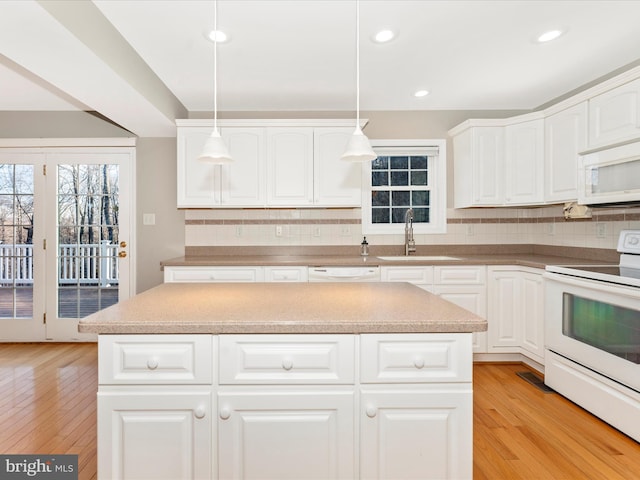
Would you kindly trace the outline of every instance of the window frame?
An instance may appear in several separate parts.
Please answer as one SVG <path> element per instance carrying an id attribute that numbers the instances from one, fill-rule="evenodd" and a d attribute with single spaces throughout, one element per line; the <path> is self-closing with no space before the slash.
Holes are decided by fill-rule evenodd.
<path id="1" fill-rule="evenodd" d="M 429 224 L 416 222 L 413 223 L 414 234 L 439 234 L 446 233 L 446 202 L 447 198 L 446 155 L 446 139 L 417 139 L 415 140 L 371 140 L 372 148 L 376 154 L 387 156 L 402 155 L 418 155 L 423 156 L 427 154 L 428 162 L 430 201 L 430 220 Z M 363 234 L 391 235 L 404 234 L 404 223 L 389 223 L 382 224 L 372 223 L 372 215 L 371 196 L 372 192 L 371 177 L 371 162 L 366 162 L 363 169 L 362 210 L 362 228 Z"/>

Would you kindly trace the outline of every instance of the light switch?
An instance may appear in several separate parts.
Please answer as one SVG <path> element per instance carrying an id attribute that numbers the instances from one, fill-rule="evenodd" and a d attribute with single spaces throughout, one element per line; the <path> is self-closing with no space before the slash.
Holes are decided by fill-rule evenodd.
<path id="1" fill-rule="evenodd" d="M 156 221 L 154 213 L 144 213 L 143 216 L 143 225 L 155 225 Z"/>

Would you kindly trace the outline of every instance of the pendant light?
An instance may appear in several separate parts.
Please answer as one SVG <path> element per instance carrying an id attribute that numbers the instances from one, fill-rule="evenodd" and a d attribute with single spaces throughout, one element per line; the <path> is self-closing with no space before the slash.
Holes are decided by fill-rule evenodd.
<path id="1" fill-rule="evenodd" d="M 377 156 L 371 147 L 369 140 L 364 134 L 360 126 L 360 32 L 360 17 L 359 0 L 356 0 L 356 127 L 354 132 L 347 144 L 346 149 L 341 158 L 342 160 L 356 162 L 362 162 L 371 161 L 377 158 Z"/>
<path id="2" fill-rule="evenodd" d="M 213 131 L 205 143 L 203 150 L 198 159 L 204 162 L 216 164 L 222 164 L 231 162 L 232 158 L 218 130 L 217 123 L 217 46 L 218 42 L 217 33 L 217 0 L 214 0 L 214 29 L 213 33 L 214 53 L 214 126 Z"/>

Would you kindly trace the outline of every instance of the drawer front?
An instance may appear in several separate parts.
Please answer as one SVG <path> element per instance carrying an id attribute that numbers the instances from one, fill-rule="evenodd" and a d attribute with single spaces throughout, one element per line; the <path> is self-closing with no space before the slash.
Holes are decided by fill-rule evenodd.
<path id="1" fill-rule="evenodd" d="M 305 265 L 304 267 L 265 267 L 265 282 L 308 282 L 308 269 Z"/>
<path id="2" fill-rule="evenodd" d="M 169 283 L 211 282 L 258 282 L 263 281 L 264 274 L 261 267 L 235 267 L 231 268 L 221 267 L 165 267 L 164 282 Z"/>
<path id="3" fill-rule="evenodd" d="M 221 335 L 219 339 L 220 351 L 220 367 L 219 376 L 221 384 L 354 384 L 355 342 L 353 335 Z"/>
<path id="4" fill-rule="evenodd" d="M 390 266 L 390 267 L 381 267 L 381 280 L 384 282 L 407 282 L 419 284 L 432 283 L 433 277 L 433 267 L 406 266 L 398 267 Z"/>
<path id="5" fill-rule="evenodd" d="M 360 360 L 361 382 L 367 383 L 472 382 L 472 333 L 452 334 L 434 334 L 361 335 L 361 356 Z"/>
<path id="6" fill-rule="evenodd" d="M 434 272 L 434 283 L 438 285 L 459 285 L 486 284 L 486 268 L 483 266 L 444 266 L 442 267 L 435 267 Z"/>
<path id="7" fill-rule="evenodd" d="M 212 335 L 100 335 L 98 340 L 99 356 L 99 384 L 212 384 L 212 378 L 213 339 Z"/>

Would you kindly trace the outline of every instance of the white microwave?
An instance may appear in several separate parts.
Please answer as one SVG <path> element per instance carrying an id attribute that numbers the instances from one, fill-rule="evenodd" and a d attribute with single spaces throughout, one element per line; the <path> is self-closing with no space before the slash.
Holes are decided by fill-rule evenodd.
<path id="1" fill-rule="evenodd" d="M 580 156 L 578 175 L 578 203 L 584 205 L 629 204 L 640 204 L 640 142 L 627 144 L 586 154 Z"/>

